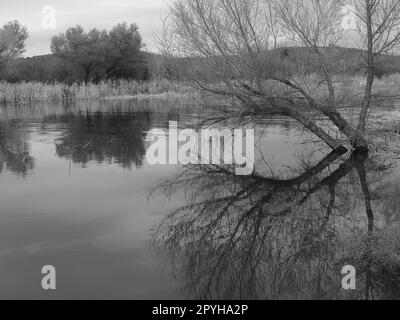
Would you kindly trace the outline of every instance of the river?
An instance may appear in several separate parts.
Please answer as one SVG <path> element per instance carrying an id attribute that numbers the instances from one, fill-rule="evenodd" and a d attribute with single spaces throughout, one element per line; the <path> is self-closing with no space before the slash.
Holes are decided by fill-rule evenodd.
<path id="1" fill-rule="evenodd" d="M 270 271 L 272 258 L 261 266 L 242 264 L 240 255 L 229 254 L 230 264 L 239 268 L 234 270 L 223 263 L 218 265 L 194 266 L 190 256 L 193 251 L 193 260 L 206 259 L 210 262 L 224 245 L 216 240 L 199 235 L 194 242 L 213 248 L 212 253 L 190 249 L 194 240 L 188 241 L 188 235 L 179 235 L 182 248 L 176 249 L 187 256 L 179 259 L 180 268 L 177 276 L 173 277 L 170 255 L 173 248 L 172 241 L 163 248 L 152 245 L 157 228 L 171 209 L 185 205 L 184 191 L 179 191 L 168 199 L 159 194 L 150 196 L 152 190 L 162 182 L 172 178 L 181 170 L 180 166 L 150 166 L 146 160 L 146 134 L 154 128 L 167 129 L 171 120 L 183 124 L 190 124 L 203 117 L 203 110 L 183 104 L 141 100 L 137 101 L 82 102 L 67 106 L 44 104 L 0 107 L 0 299 L 7 299 L 170 299 L 195 298 L 316 298 L 310 293 L 315 287 L 297 291 L 288 284 L 301 267 L 292 264 L 292 269 L 282 276 L 278 291 L 271 277 L 264 275 L 251 278 L 246 268 L 266 273 Z M 287 178 L 302 172 L 301 165 L 317 163 L 328 151 L 322 146 L 316 148 L 315 138 L 303 131 L 291 120 L 281 118 L 271 120 L 265 128 L 258 127 L 258 144 L 263 155 L 265 175 Z M 340 289 L 340 264 L 348 263 L 338 258 L 335 252 L 335 264 L 330 264 L 337 274 L 337 287 L 326 282 L 318 288 L 328 298 L 351 297 L 346 292 L 339 296 L 333 293 Z M 41 268 L 46 265 L 55 265 L 57 273 L 57 291 L 44 291 L 41 286 Z M 298 251 L 299 259 L 309 263 L 308 270 L 325 270 L 325 266 L 316 268 L 313 253 L 320 252 L 322 260 L 331 261 L 318 250 L 308 244 L 307 253 Z M 212 270 L 216 274 L 220 272 L 232 277 L 212 279 L 213 285 L 208 285 L 208 292 L 204 291 L 205 283 L 199 280 Z M 245 253 L 247 247 L 257 247 L 249 240 L 236 236 L 235 248 Z M 269 255 L 285 255 L 288 251 L 277 244 L 270 248 Z M 249 284 L 253 280 L 255 286 L 234 288 L 228 283 L 245 281 Z M 389 179 L 382 178 L 387 188 L 389 180 L 397 189 L 396 169 Z M 390 117 L 394 110 L 377 112 L 376 117 Z M 218 195 L 219 178 L 215 178 L 212 197 Z M 281 194 L 274 201 L 273 206 L 283 209 Z M 342 211 L 331 226 L 336 226 L 344 220 Z M 347 236 L 341 231 L 335 236 L 347 243 Z M 242 198 L 235 210 L 246 210 Z M 300 195 L 295 194 L 284 200 L 288 204 Z M 312 275 L 308 274 L 301 281 L 314 282 Z M 204 191 L 204 186 L 190 186 L 190 193 L 200 188 Z M 325 234 L 315 245 L 331 239 Z M 360 212 L 360 204 L 355 204 L 350 210 Z M 346 197 L 335 190 L 340 203 Z M 384 202 L 394 208 L 394 199 Z M 261 207 L 269 212 L 273 210 L 263 203 Z M 247 225 L 243 227 L 246 232 L 255 231 Z M 271 238 L 278 240 L 285 230 Z M 386 197 L 394 196 L 394 191 L 387 191 Z M 379 204 L 373 206 L 383 212 L 383 207 Z M 206 209 L 217 213 L 221 208 Z M 395 214 L 389 218 L 398 223 Z M 196 284 L 192 278 L 199 274 Z M 168 234 L 156 239 L 167 239 Z M 193 233 L 205 231 L 191 229 Z M 260 243 L 259 254 L 264 251 Z M 339 168 L 336 163 L 330 170 Z M 325 201 L 321 208 L 329 205 Z M 258 188 L 253 196 L 257 198 Z M 263 185 L 264 191 L 270 187 Z M 203 200 L 211 195 L 203 195 Z M 228 235 L 233 230 L 225 230 Z"/>

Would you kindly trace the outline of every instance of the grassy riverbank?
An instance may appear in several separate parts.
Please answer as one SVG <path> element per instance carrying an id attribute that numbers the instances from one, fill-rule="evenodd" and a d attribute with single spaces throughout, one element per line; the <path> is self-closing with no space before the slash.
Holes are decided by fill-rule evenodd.
<path id="1" fill-rule="evenodd" d="M 47 84 L 36 82 L 25 82 L 12 84 L 5 82 L 0 82 L 0 104 L 17 104 L 39 102 L 63 102 L 81 100 L 123 99 L 147 97 L 153 97 L 168 98 L 188 95 L 191 90 L 173 82 L 166 80 L 158 80 L 147 82 L 125 81 L 109 81 L 96 84 L 91 83 L 87 84 L 78 84 L 68 85 L 59 83 Z"/>
<path id="2" fill-rule="evenodd" d="M 83 100 L 104 100 L 142 98 L 155 98 L 166 99 L 184 97 L 194 93 L 194 89 L 166 79 L 143 82 L 129 81 L 109 81 L 97 83 L 80 84 L 76 83 L 71 85 L 59 83 L 48 84 L 37 82 L 26 82 L 16 83 L 0 82 L 0 104 L 18 104 L 40 102 L 63 102 Z M 362 102 L 366 79 L 361 76 L 338 76 L 334 82 L 337 106 L 354 106 Z M 375 80 L 373 93 L 378 101 L 382 97 L 396 99 L 400 99 L 400 73 L 385 76 Z M 319 76 L 312 74 L 292 79 L 298 84 L 307 83 L 307 88 L 319 102 L 323 103 L 328 96 L 327 88 Z M 287 87 L 272 81 L 266 80 L 263 84 L 265 92 L 272 94 L 287 94 Z"/>

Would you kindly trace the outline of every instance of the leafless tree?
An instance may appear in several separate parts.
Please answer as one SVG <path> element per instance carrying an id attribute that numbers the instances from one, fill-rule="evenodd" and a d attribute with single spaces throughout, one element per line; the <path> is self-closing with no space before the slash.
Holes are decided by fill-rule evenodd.
<path id="1" fill-rule="evenodd" d="M 280 27 L 279 28 L 279 23 L 278 16 L 275 10 L 275 6 L 274 5 L 273 0 L 265 0 L 267 8 L 268 19 L 267 20 L 268 24 L 268 28 L 272 41 L 269 41 L 270 45 L 273 49 L 277 49 L 279 45 L 279 41 L 280 39 L 283 35 L 283 33 Z"/>
<path id="2" fill-rule="evenodd" d="M 343 35 L 341 25 L 343 17 L 341 13 L 342 1 L 331 0 L 178 0 L 171 4 L 170 13 L 166 21 L 162 45 L 167 56 L 182 58 L 176 67 L 181 80 L 209 94 L 224 98 L 235 112 L 237 118 L 242 119 L 250 115 L 264 116 L 269 115 L 286 116 L 296 120 L 315 134 L 333 149 L 343 148 L 348 146 L 366 152 L 369 144 L 365 135 L 366 123 L 371 104 L 374 75 L 374 59 L 377 55 L 395 49 L 400 43 L 400 35 L 398 28 L 400 21 L 400 0 L 358 0 L 353 2 L 359 17 L 359 33 L 362 40 L 366 45 L 366 64 L 367 84 L 358 123 L 352 123 L 340 113 L 341 104 L 336 98 L 335 73 L 330 64 L 329 46 L 338 43 Z M 268 53 L 275 46 L 280 36 L 294 45 L 304 47 L 315 57 L 321 80 L 326 89 L 328 98 L 322 98 L 311 88 L 312 84 L 304 76 L 300 79 L 282 68 L 272 71 L 267 67 L 275 63 Z M 344 138 L 340 140 L 315 120 L 318 114 L 325 116 Z"/>
<path id="3" fill-rule="evenodd" d="M 351 2 L 354 6 L 356 14 L 358 18 L 358 30 L 361 40 L 362 47 L 366 50 L 367 83 L 365 89 L 365 94 L 359 121 L 358 131 L 362 136 L 365 132 L 368 113 L 371 105 L 372 91 L 375 75 L 375 65 L 376 59 L 379 55 L 394 52 L 399 49 L 400 43 L 400 0 L 355 0 Z"/>

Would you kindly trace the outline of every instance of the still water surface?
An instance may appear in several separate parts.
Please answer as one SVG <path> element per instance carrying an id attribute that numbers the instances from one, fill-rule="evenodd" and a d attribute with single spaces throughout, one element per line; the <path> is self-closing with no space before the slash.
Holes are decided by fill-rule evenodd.
<path id="1" fill-rule="evenodd" d="M 186 204 L 182 191 L 171 196 L 170 202 L 160 193 L 149 198 L 151 190 L 161 182 L 174 177 L 181 169 L 177 166 L 149 166 L 145 159 L 147 131 L 156 128 L 167 129 L 170 121 L 176 121 L 180 124 L 190 124 L 202 118 L 203 110 L 178 104 L 146 101 L 115 102 L 82 104 L 65 107 L 49 105 L 0 107 L 0 298 L 90 298 L 167 299 L 196 298 L 316 298 L 308 292 L 295 292 L 294 288 L 281 288 L 272 293 L 273 279 L 258 277 L 246 278 L 248 273 L 269 272 L 266 264 L 242 264 L 238 254 L 220 255 L 217 265 L 200 266 L 199 259 L 211 261 L 219 251 L 221 243 L 202 234 L 204 229 L 190 229 L 194 238 L 189 241 L 187 235 L 175 234 L 176 230 L 169 228 L 169 235 L 156 235 L 157 239 L 165 240 L 168 250 L 156 249 L 151 245 L 156 230 L 170 210 Z M 286 119 L 273 119 L 265 130 L 258 130 L 258 144 L 267 165 L 262 172 L 282 178 L 295 173 L 293 167 L 305 164 L 301 160 L 307 152 L 307 161 L 314 163 L 323 158 L 325 150 L 321 147 L 316 153 L 312 137 L 300 130 L 296 124 Z M 57 272 L 57 290 L 49 293 L 41 289 L 41 268 L 45 265 L 55 265 Z M 254 243 L 262 236 L 256 234 L 252 240 L 236 237 L 235 248 L 245 253 L 247 247 L 259 250 L 259 256 L 264 249 Z M 175 250 L 186 255 L 187 259 L 180 259 L 182 267 L 174 277 L 170 261 L 167 257 Z M 211 279 L 215 289 L 202 277 L 219 272 L 233 275 L 225 279 Z M 216 198 L 219 182 L 229 190 L 238 190 L 212 176 L 213 192 L 212 199 Z M 308 247 L 308 257 L 298 257 L 308 261 L 310 273 L 321 271 L 311 262 L 314 258 L 310 252 L 317 249 Z M 193 243 L 203 244 L 213 252 L 188 251 Z M 250 282 L 250 278 L 254 280 L 252 287 L 233 288 L 230 283 Z M 235 209 L 244 212 L 246 208 L 245 199 L 241 198 Z M 205 190 L 204 186 L 190 185 L 190 191 Z M 229 259 L 230 266 L 240 265 L 237 270 L 231 270 L 222 259 Z M 282 195 L 272 205 L 282 208 Z M 324 290 L 332 293 L 331 284 L 325 284 Z M 284 278 L 291 283 L 293 274 L 288 273 Z M 213 207 L 206 210 L 217 213 L 221 208 Z M 220 232 L 219 228 L 210 231 L 213 235 Z M 268 255 L 277 255 L 276 247 Z M 198 263 L 195 268 L 192 264 L 191 257 Z M 270 187 L 260 184 L 264 192 Z M 257 198 L 258 189 L 250 196 Z M 314 281 L 309 277 L 305 277 L 307 283 Z M 202 201 L 211 195 L 203 194 Z M 225 228 L 225 235 L 233 231 Z M 286 204 L 294 199 L 284 199 Z M 176 238 L 181 248 L 176 248 Z M 280 257 L 287 251 L 281 249 Z M 391 114 L 392 110 L 380 115 Z M 281 268 L 274 264 L 274 270 Z M 247 217 L 254 222 L 251 214 Z M 184 290 L 189 285 L 192 290 Z M 229 183 L 235 180 L 230 176 Z M 242 186 L 249 182 L 241 181 Z"/>

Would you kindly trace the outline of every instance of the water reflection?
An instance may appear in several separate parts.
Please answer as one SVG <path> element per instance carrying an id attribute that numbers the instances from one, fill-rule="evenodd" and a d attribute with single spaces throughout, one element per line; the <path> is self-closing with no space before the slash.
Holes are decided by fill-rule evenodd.
<path id="1" fill-rule="evenodd" d="M 175 179 L 162 186 L 162 190 L 170 197 L 179 190 L 184 190 L 188 204 L 171 213 L 160 226 L 154 237 L 155 244 L 168 248 L 170 261 L 174 268 L 174 275 L 185 283 L 184 292 L 190 297 L 204 299 L 361 299 L 400 298 L 400 230 L 398 206 L 399 190 L 392 166 L 360 154 L 345 155 L 335 151 L 316 164 L 312 164 L 306 156 L 299 160 L 299 165 L 291 173 L 294 178 L 282 179 L 270 173 L 260 173 L 266 166 L 259 166 L 257 173 L 247 177 L 237 177 L 229 168 L 216 166 L 189 166 Z M 341 268 L 350 264 L 357 268 L 357 290 L 349 292 L 343 290 L 341 284 Z"/>
<path id="2" fill-rule="evenodd" d="M 152 113 L 148 112 L 144 112 L 137 114 L 116 115 L 112 117 L 100 113 L 81 115 L 72 114 L 67 116 L 64 120 L 68 123 L 68 129 L 55 142 L 57 156 L 71 159 L 75 163 L 79 163 L 86 167 L 88 162 L 95 161 L 99 163 L 118 163 L 124 168 L 130 169 L 134 164 L 137 168 L 142 166 L 145 153 L 145 149 L 143 133 L 149 130 L 152 124 Z"/>
<path id="3" fill-rule="evenodd" d="M 35 161 L 30 152 L 30 147 L 28 141 L 28 133 L 26 129 L 20 126 L 14 121 L 14 123 L 4 124 L 0 125 L 0 174 L 4 171 L 10 171 L 16 174 L 26 177 L 29 171 L 34 170 Z"/>
<path id="4" fill-rule="evenodd" d="M 47 137 L 51 132 L 54 136 L 54 148 L 58 157 L 67 159 L 86 168 L 89 162 L 102 163 L 118 163 L 122 168 L 129 169 L 142 166 L 146 150 L 145 141 L 145 134 L 154 127 L 167 128 L 170 121 L 180 121 L 182 109 L 171 101 L 172 106 L 166 103 L 144 101 L 140 102 L 126 101 L 84 102 L 67 105 L 26 105 L 10 107 L 4 107 L 0 109 L 0 172 L 9 171 L 26 176 L 29 171 L 34 169 L 34 159 L 30 153 L 30 136 L 34 132 Z"/>
<path id="5" fill-rule="evenodd" d="M 169 121 L 182 121 L 186 116 L 187 109 L 165 103 L 142 101 L 89 103 L 63 106 L 55 105 L 28 105 L 0 107 L 0 298 L 33 299 L 171 299 L 182 298 L 175 291 L 175 284 L 170 278 L 167 270 L 160 270 L 160 259 L 149 250 L 150 228 L 162 218 L 154 213 L 165 206 L 159 199 L 148 204 L 147 191 L 160 176 L 173 174 L 174 167 L 149 167 L 144 160 L 146 130 L 168 127 Z M 57 290 L 50 295 L 40 287 L 41 268 L 49 263 L 57 268 Z"/>
<path id="6" fill-rule="evenodd" d="M 147 190 L 161 177 L 172 177 L 178 168 L 171 166 L 150 167 L 144 160 L 147 130 L 168 127 L 170 121 L 178 121 L 180 125 L 195 123 L 205 114 L 201 109 L 155 101 L 133 102 L 112 101 L 69 105 L 16 106 L 0 108 L 0 267 L 1 297 L 46 298 L 36 279 L 43 264 L 54 263 L 59 268 L 57 298 L 181 298 L 195 297 L 200 298 L 400 298 L 399 284 L 400 262 L 400 183 L 396 169 L 371 157 L 334 153 L 325 157 L 314 151 L 315 143 L 303 143 L 312 140 L 286 119 L 275 119 L 262 126 L 266 136 L 260 140 L 260 151 L 270 156 L 270 164 L 259 162 L 257 173 L 248 177 L 236 177 L 228 167 L 189 167 L 178 177 L 162 187 L 171 198 L 173 207 L 182 202 L 180 190 L 185 190 L 187 203 L 184 207 L 168 215 L 154 236 L 157 245 L 168 248 L 170 261 L 178 281 L 171 281 L 167 273 L 170 269 L 161 268 L 149 249 L 150 228 L 163 219 L 167 204 L 160 197 L 148 203 Z M 341 268 L 348 263 L 358 269 L 358 291 L 347 293 L 341 289 Z M 186 288 L 182 294 L 174 291 L 175 285 Z M 68 174 L 68 163 L 76 167 Z M 302 154 L 296 161 L 293 154 Z M 291 170 L 284 170 L 290 164 Z"/>

